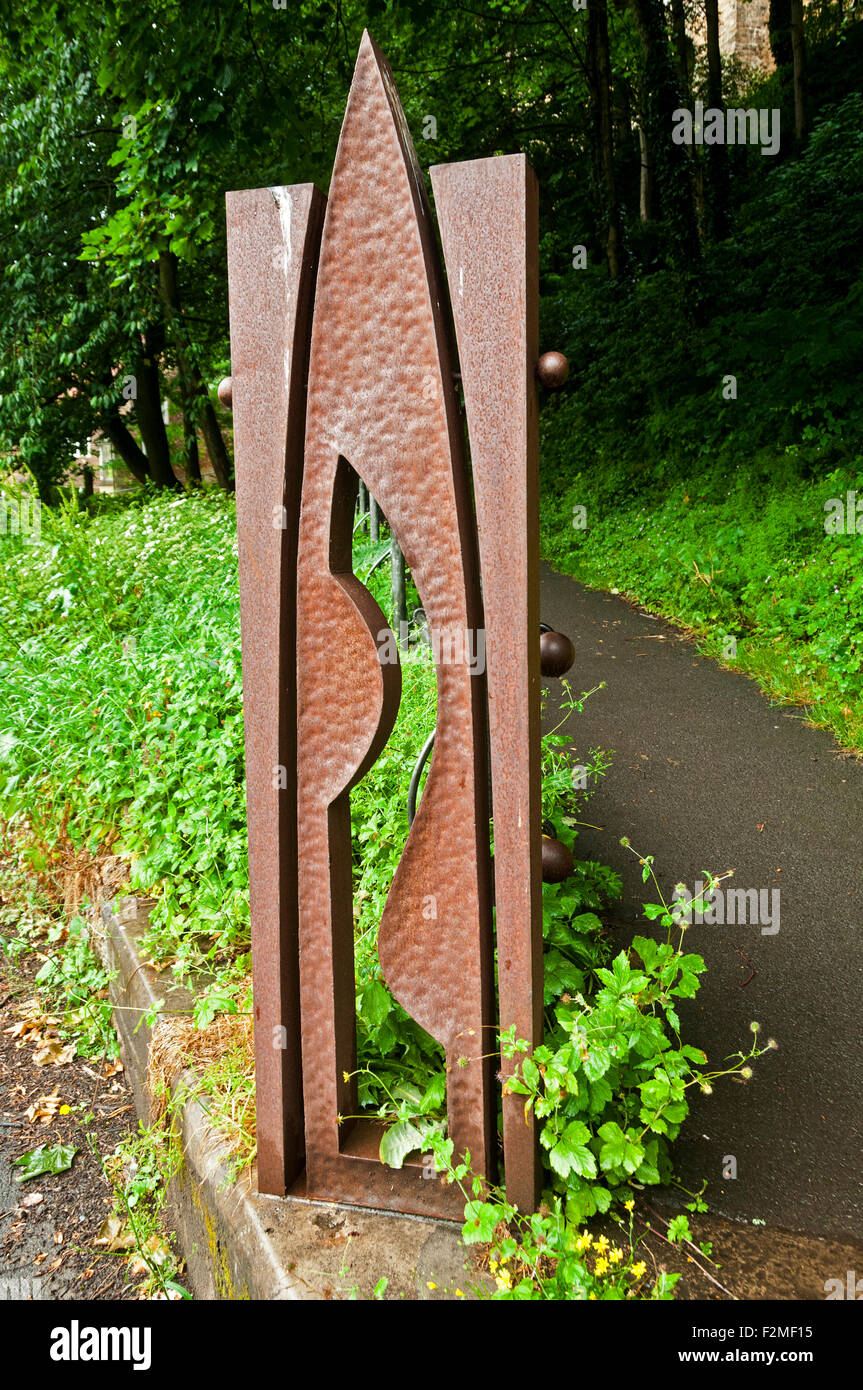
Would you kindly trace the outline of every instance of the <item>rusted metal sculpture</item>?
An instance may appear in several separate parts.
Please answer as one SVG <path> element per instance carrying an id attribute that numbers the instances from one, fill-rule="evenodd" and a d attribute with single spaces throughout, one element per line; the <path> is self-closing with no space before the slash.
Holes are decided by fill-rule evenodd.
<path id="1" fill-rule="evenodd" d="M 232 378 L 223 391 L 235 414 L 258 1098 L 259 1188 L 432 1215 L 461 1216 L 461 1193 L 424 1175 L 419 1154 L 396 1173 L 378 1161 L 379 1128 L 357 1116 L 350 792 L 378 757 L 393 727 L 400 699 L 400 668 L 378 645 L 387 620 L 351 568 L 353 514 L 360 483 L 381 508 L 416 584 L 437 657 L 438 711 L 433 763 L 385 908 L 377 941 L 382 973 L 395 998 L 446 1050 L 448 1127 L 458 1155 L 470 1150 L 474 1171 L 496 1177 L 495 1038 L 508 1027 L 535 1045 L 542 1025 L 537 436 L 537 194 L 533 175 L 523 155 L 440 167 L 432 173 L 460 358 L 472 459 L 471 490 L 443 278 L 424 183 L 388 66 L 368 35 L 363 36 L 327 202 L 310 185 L 228 194 Z M 537 1199 L 539 1167 L 533 1130 L 514 1096 L 504 1102 L 505 1176 L 509 1197 L 527 1211 Z M 500 1011 L 495 1013 L 489 819 L 493 809 Z M 488 676 L 473 657 L 483 633 Z M 488 805 L 487 747 L 491 748 L 493 808 Z"/>

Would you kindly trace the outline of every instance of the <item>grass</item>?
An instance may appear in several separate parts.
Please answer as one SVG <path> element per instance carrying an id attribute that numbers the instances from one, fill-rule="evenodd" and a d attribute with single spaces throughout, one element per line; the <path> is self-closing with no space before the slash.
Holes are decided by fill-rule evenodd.
<path id="1" fill-rule="evenodd" d="M 843 748 L 860 756 L 863 747 L 863 536 L 825 532 L 828 500 L 863 491 L 863 474 L 839 469 L 821 480 L 792 479 L 770 488 L 752 474 L 663 487 L 646 485 L 640 492 L 622 496 L 609 495 L 590 477 L 581 473 L 546 500 L 542 521 L 544 554 L 553 565 L 589 586 L 616 591 L 689 629 L 705 654 L 756 679 L 777 704 L 801 706 L 809 723 L 832 730 Z M 577 505 L 585 508 L 586 530 L 572 525 Z"/>

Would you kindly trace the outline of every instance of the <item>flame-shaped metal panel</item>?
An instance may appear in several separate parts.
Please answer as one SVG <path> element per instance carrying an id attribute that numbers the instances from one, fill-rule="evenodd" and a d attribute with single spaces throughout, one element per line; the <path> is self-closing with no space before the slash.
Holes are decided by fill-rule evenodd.
<path id="1" fill-rule="evenodd" d="M 391 889 L 379 933 L 382 971 L 397 1000 L 446 1049 L 449 1126 L 458 1154 L 470 1149 L 475 1169 L 491 1174 L 493 1159 L 492 1077 L 488 1055 L 493 1047 L 485 693 L 483 673 L 469 664 L 477 634 L 482 627 L 475 534 L 460 418 L 452 384 L 452 353 L 441 309 L 441 276 L 422 179 L 388 66 L 367 34 L 360 50 L 337 153 L 322 240 L 311 345 L 304 477 L 299 532 L 297 602 L 299 897 L 301 996 L 308 1189 L 312 1194 L 454 1215 L 460 1203 L 441 1182 L 424 1182 L 416 1168 L 394 1174 L 369 1157 L 369 1135 L 336 1119 L 356 1115 L 355 1042 L 349 791 L 372 764 L 389 736 L 399 699 L 399 667 L 379 660 L 378 644 L 386 619 L 351 572 L 350 533 L 357 477 L 377 499 L 406 557 L 438 651 L 438 739 L 425 793 Z"/>

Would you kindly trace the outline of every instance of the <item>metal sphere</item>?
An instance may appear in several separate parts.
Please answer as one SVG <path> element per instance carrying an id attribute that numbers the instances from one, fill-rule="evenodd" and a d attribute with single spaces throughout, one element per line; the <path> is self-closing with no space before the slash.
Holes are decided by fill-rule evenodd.
<path id="1" fill-rule="evenodd" d="M 542 385 L 550 389 L 562 386 L 569 377 L 569 365 L 566 357 L 558 351 L 551 350 L 542 354 L 538 361 L 536 370 L 538 378 Z"/>
<path id="2" fill-rule="evenodd" d="M 562 633 L 554 631 L 540 633 L 540 662 L 542 676 L 559 677 L 569 670 L 575 659 L 575 650 L 572 641 Z"/>
<path id="3" fill-rule="evenodd" d="M 573 872 L 573 857 L 571 852 L 561 841 L 543 834 L 542 839 L 542 878 L 545 883 L 559 883 L 563 881 Z"/>

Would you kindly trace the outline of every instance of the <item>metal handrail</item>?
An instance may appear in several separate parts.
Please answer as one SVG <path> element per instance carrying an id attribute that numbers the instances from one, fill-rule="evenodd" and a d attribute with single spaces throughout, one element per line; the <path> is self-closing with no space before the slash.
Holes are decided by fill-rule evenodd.
<path id="1" fill-rule="evenodd" d="M 419 755 L 411 777 L 408 792 L 408 821 L 409 829 L 412 824 L 416 813 L 419 783 L 426 762 L 434 746 L 436 731 L 433 731 L 426 741 Z"/>

